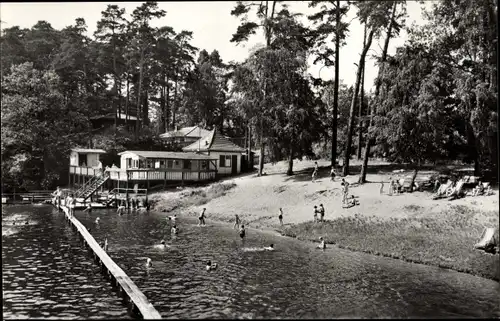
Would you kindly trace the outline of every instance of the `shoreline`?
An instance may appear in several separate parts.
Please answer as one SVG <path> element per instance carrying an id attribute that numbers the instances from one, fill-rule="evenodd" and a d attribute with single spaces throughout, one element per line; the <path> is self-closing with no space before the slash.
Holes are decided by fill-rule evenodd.
<path id="1" fill-rule="evenodd" d="M 197 219 L 197 214 L 206 206 L 208 220 L 232 227 L 237 213 L 245 227 L 265 233 L 317 243 L 319 236 L 323 236 L 326 243 L 345 250 L 397 259 L 407 262 L 433 266 L 500 282 L 498 254 L 488 254 L 472 248 L 478 240 L 484 226 L 498 226 L 498 188 L 492 196 L 462 198 L 452 202 L 445 200 L 433 200 L 430 192 L 405 193 L 395 196 L 390 196 L 379 191 L 381 181 L 388 181 L 390 177 L 408 175 L 398 170 L 398 174 L 394 174 L 394 165 L 381 165 L 375 174 L 369 173 L 367 179 L 370 183 L 360 185 L 352 183 L 350 191 L 360 200 L 360 205 L 350 209 L 340 207 L 340 179 L 330 181 L 327 162 L 319 160 L 319 176 L 316 182 L 311 182 L 309 173 L 315 161 L 298 162 L 293 177 L 282 174 L 287 162 L 265 165 L 265 171 L 269 174 L 259 177 L 251 174 L 216 182 L 204 187 L 186 188 L 176 192 L 158 193 L 151 197 L 152 210 L 167 215 L 179 214 Z M 312 224 L 312 206 L 323 203 L 327 211 L 326 222 L 320 225 Z M 278 210 L 283 207 L 285 224 L 282 228 L 278 222 Z M 357 182 L 357 175 L 350 175 L 344 178 L 351 183 Z M 428 170 L 418 174 L 426 177 L 434 172 Z"/>
<path id="2" fill-rule="evenodd" d="M 408 263 L 417 264 L 436 267 L 449 270 L 454 272 L 468 274 L 477 277 L 498 282 L 500 283 L 500 278 L 492 278 L 476 273 L 473 271 L 465 268 L 459 269 L 453 268 L 452 266 L 448 266 L 444 264 L 433 264 L 431 261 L 417 260 L 411 258 L 401 257 L 377 251 L 358 249 L 351 246 L 345 246 L 329 241 L 325 241 L 326 244 L 330 245 L 330 248 L 336 248 L 354 253 L 362 253 L 368 255 L 383 257 L 402 261 Z M 319 241 L 309 239 L 296 236 L 286 235 L 284 232 L 269 226 L 251 227 L 247 228 L 258 232 L 297 240 L 303 243 L 319 243 Z M 215 219 L 210 219 L 213 223 L 230 228 L 234 224 L 227 220 Z M 155 211 L 160 215 L 166 217 L 175 214 L 179 214 L 180 209 L 176 209 L 170 212 Z M 189 215 L 190 218 L 196 218 L 195 215 Z M 488 255 L 498 256 L 498 254 L 483 254 Z M 195 212 L 187 210 L 190 214 L 194 214 Z M 291 223 L 287 225 L 293 226 L 297 224 Z"/>

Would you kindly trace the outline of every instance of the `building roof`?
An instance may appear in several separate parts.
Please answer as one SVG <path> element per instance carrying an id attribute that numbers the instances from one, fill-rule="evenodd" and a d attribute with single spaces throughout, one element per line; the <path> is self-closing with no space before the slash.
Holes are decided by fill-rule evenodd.
<path id="1" fill-rule="evenodd" d="M 97 116 L 91 117 L 92 120 L 101 119 L 114 119 L 114 114 L 112 113 L 107 113 L 109 114 Z M 125 113 L 121 113 L 117 112 L 117 118 L 122 120 L 126 120 L 127 119 L 127 115 Z M 128 116 L 128 120 L 131 121 L 136 121 L 137 119 L 137 117 L 129 114 Z"/>
<path id="2" fill-rule="evenodd" d="M 222 135 L 215 129 L 209 133 L 210 134 L 191 144 L 183 148 L 183 151 L 209 151 L 232 152 L 245 152 L 245 149 L 242 148 L 230 141 L 230 139 Z"/>
<path id="3" fill-rule="evenodd" d="M 160 135 L 160 138 L 164 138 L 183 137 L 191 137 L 198 138 L 203 137 L 209 134 L 211 132 L 198 126 L 192 126 L 190 127 L 185 127 L 178 130 L 171 131 L 164 133 Z"/>
<path id="4" fill-rule="evenodd" d="M 119 155 L 130 154 L 134 154 L 140 157 L 147 158 L 155 158 L 176 159 L 199 160 L 213 160 L 217 158 L 211 156 L 180 152 L 158 151 L 134 151 L 128 150 L 117 154 Z"/>
<path id="5" fill-rule="evenodd" d="M 91 149 L 77 148 L 73 148 L 72 151 L 79 153 L 93 153 L 102 154 L 107 152 L 101 149 Z"/>

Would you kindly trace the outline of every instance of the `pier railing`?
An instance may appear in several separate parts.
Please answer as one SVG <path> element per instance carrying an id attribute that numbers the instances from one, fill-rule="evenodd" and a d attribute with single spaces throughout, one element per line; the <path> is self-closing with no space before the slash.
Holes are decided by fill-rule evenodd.
<path id="1" fill-rule="evenodd" d="M 36 190 L 32 191 L 19 193 L 2 193 L 1 195 L 2 203 L 34 203 L 41 202 L 52 199 L 52 191 L 46 190 Z"/>
<path id="2" fill-rule="evenodd" d="M 161 319 L 161 316 L 151 303 L 147 299 L 146 297 L 121 268 L 112 260 L 83 225 L 73 215 L 70 218 L 67 207 L 63 206 L 61 208 L 64 212 L 68 221 L 79 234 L 83 241 L 84 245 L 89 247 L 101 269 L 110 280 L 113 286 L 115 286 L 118 290 L 118 294 L 122 296 L 126 301 L 130 313 L 139 313 L 143 319 Z"/>

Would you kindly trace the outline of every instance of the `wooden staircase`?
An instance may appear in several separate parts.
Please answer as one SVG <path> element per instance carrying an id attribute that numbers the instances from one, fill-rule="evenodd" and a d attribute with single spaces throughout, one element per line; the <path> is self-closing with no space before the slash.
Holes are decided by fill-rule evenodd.
<path id="1" fill-rule="evenodd" d="M 109 179 L 109 173 L 105 172 L 104 174 L 92 177 L 87 183 L 78 190 L 76 191 L 75 196 L 77 198 L 83 198 L 84 202 L 88 198 L 100 187 Z"/>

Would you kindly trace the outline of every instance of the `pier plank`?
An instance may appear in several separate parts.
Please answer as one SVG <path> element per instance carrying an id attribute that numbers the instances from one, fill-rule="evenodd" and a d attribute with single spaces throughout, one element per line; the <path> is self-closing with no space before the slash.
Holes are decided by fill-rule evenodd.
<path id="1" fill-rule="evenodd" d="M 101 247 L 91 234 L 88 231 L 83 224 L 74 217 L 70 217 L 68 209 L 65 205 L 60 207 L 70 221 L 84 238 L 90 248 L 98 257 L 108 270 L 114 277 L 119 285 L 138 309 L 144 319 L 161 319 L 162 317 L 154 307 L 147 299 L 146 297 L 127 275 L 108 255 Z"/>

